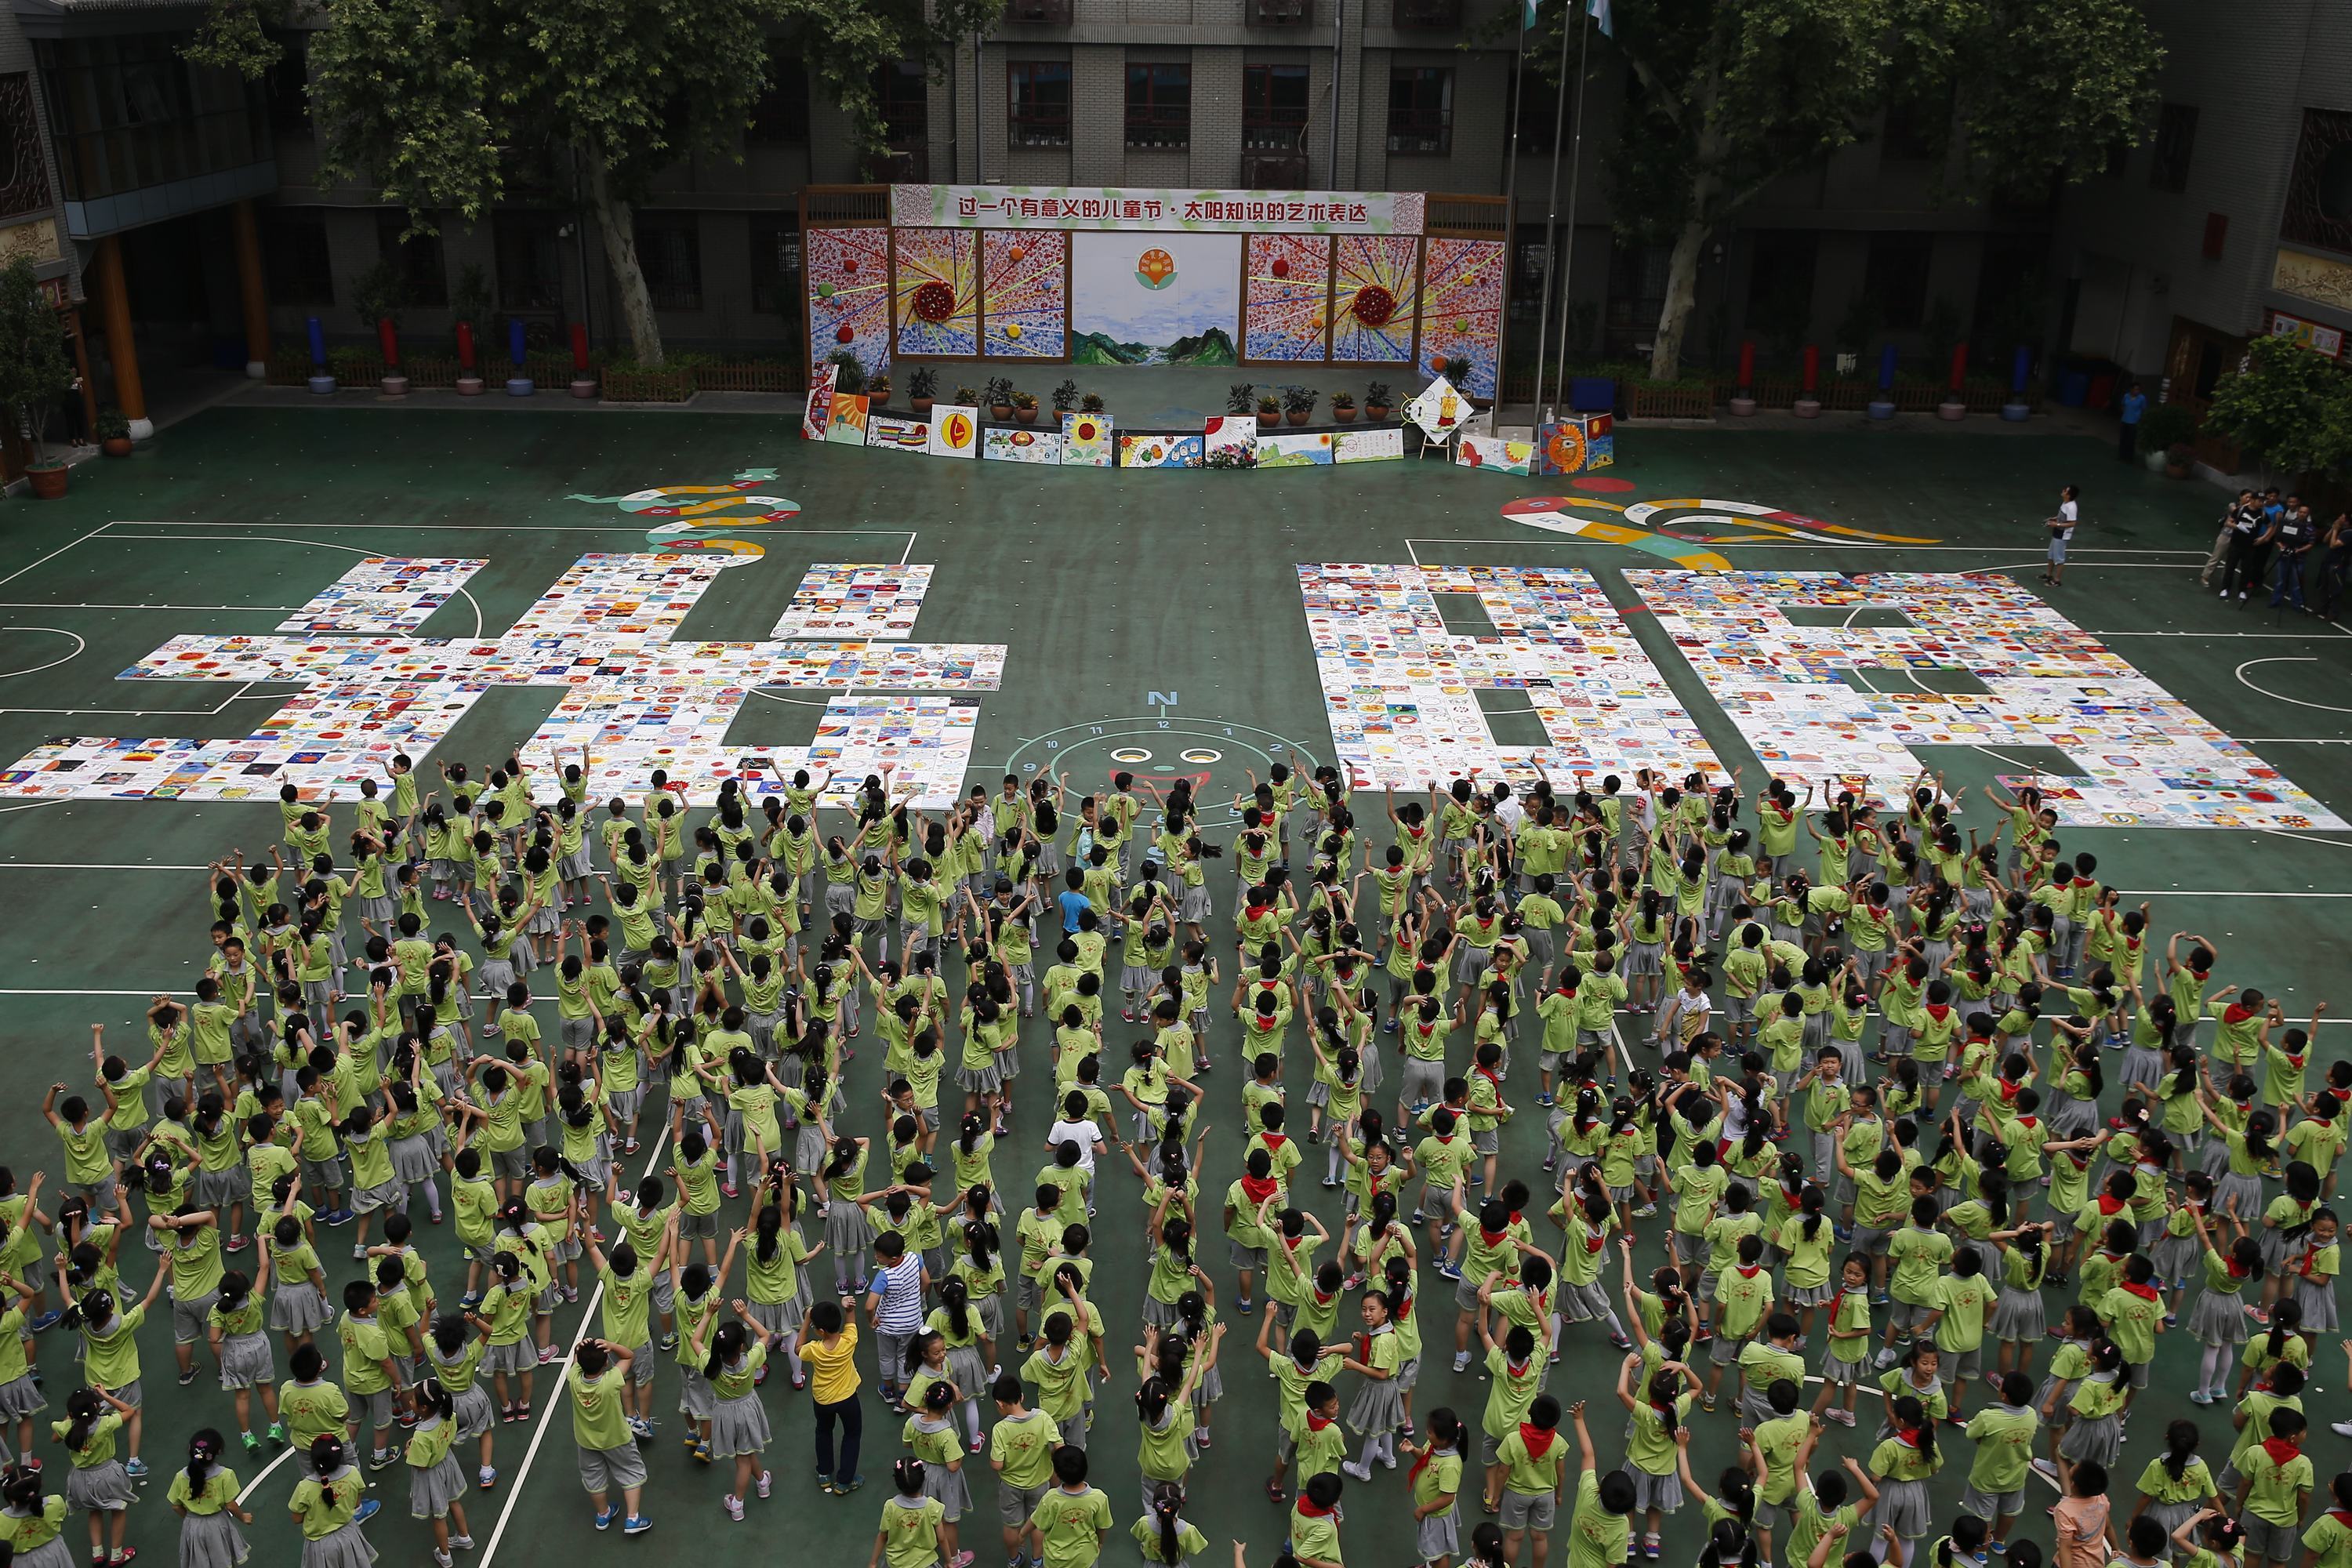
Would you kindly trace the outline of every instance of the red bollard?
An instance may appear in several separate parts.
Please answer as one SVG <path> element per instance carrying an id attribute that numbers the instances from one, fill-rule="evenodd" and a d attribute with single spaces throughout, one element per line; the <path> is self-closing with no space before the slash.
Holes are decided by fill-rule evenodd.
<path id="1" fill-rule="evenodd" d="M 477 346 L 473 330 L 470 322 L 459 321 L 455 328 L 460 369 L 457 379 L 457 391 L 463 395 L 480 395 L 485 387 L 478 368 Z"/>
<path id="2" fill-rule="evenodd" d="M 1751 416 L 1756 411 L 1757 405 L 1753 394 L 1755 350 L 1753 342 L 1741 344 L 1737 381 L 1734 395 L 1729 401 L 1729 412 L 1736 416 Z"/>
<path id="3" fill-rule="evenodd" d="M 383 372 L 380 384 L 383 395 L 388 397 L 401 397 L 407 395 L 408 380 L 399 367 L 397 333 L 394 323 L 388 319 L 379 320 L 378 328 L 379 342 L 383 363 Z"/>
<path id="4" fill-rule="evenodd" d="M 574 398 L 588 399 L 597 395 L 597 384 L 591 371 L 588 336 L 584 324 L 575 321 L 571 324 L 570 331 L 573 366 L 570 390 Z"/>
<path id="5" fill-rule="evenodd" d="M 1792 405 L 1792 411 L 1797 416 L 1811 418 L 1819 416 L 1822 411 L 1817 391 L 1820 355 L 1818 346 L 1808 344 L 1803 351 L 1801 391 Z"/>
<path id="6" fill-rule="evenodd" d="M 1968 353 L 1967 344 L 1963 343 L 1955 346 L 1952 357 L 1948 395 L 1937 406 L 1938 416 L 1947 420 L 1958 420 L 1965 416 L 1967 410 L 1963 388 Z"/>

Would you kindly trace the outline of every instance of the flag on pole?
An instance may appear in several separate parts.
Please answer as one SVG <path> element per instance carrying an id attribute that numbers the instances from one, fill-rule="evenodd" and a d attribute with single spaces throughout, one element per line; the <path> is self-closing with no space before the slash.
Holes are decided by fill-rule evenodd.
<path id="1" fill-rule="evenodd" d="M 1611 0 L 1586 0 L 1588 13 L 1596 23 L 1605 37 L 1613 37 L 1613 22 L 1611 6 Z"/>
<path id="2" fill-rule="evenodd" d="M 1523 0 L 1523 29 L 1532 28 L 1536 23 L 1538 6 L 1538 0 Z"/>

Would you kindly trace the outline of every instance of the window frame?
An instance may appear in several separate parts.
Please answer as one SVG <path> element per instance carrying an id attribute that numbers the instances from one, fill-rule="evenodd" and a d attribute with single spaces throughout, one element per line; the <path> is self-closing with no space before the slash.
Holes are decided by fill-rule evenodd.
<path id="1" fill-rule="evenodd" d="M 1450 156 L 1452 152 L 1452 121 L 1456 77 L 1454 66 L 1391 66 L 1385 136 L 1389 154 L 1405 156 Z M 1433 113 L 1419 101 L 1423 83 L 1437 83 L 1439 100 Z M 1399 89 L 1406 89 L 1412 101 L 1399 106 Z"/>
<path id="2" fill-rule="evenodd" d="M 1008 144 L 1014 148 L 1066 148 L 1071 145 L 1074 90 L 1073 63 L 1066 60 L 1035 59 L 1006 62 Z M 1057 82 L 1063 93 L 1058 113 L 1040 111 L 1036 106 L 1037 88 Z"/>
<path id="3" fill-rule="evenodd" d="M 1312 110 L 1310 68 L 1303 62 L 1244 63 L 1242 98 L 1243 145 L 1246 151 L 1293 153 L 1302 150 Z M 1295 72 L 1299 87 L 1298 102 L 1295 107 L 1275 103 L 1273 87 L 1277 72 Z"/>
<path id="4" fill-rule="evenodd" d="M 1190 148 L 1192 103 L 1191 63 L 1183 61 L 1130 61 L 1126 64 L 1123 138 L 1129 150 L 1181 152 Z M 1138 101 L 1138 86 L 1142 88 L 1142 102 Z M 1170 79 L 1162 82 L 1163 72 Z"/>

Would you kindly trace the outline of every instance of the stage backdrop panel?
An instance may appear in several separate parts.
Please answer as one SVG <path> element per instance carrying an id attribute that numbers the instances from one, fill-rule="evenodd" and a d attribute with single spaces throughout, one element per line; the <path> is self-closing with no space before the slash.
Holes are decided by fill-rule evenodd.
<path id="1" fill-rule="evenodd" d="M 861 363 L 869 376 L 887 371 L 890 362 L 888 251 L 891 230 L 880 227 L 813 228 L 807 229 L 804 265 L 812 371 L 824 365 L 834 353 L 847 350 Z"/>
<path id="2" fill-rule="evenodd" d="M 1236 362 L 1233 334 L 1238 330 L 1243 236 L 1234 234 L 1080 232 L 1071 234 L 1072 361 L 1091 364 L 1176 363 L 1227 366 Z"/>
<path id="3" fill-rule="evenodd" d="M 896 351 L 901 354 L 970 357 L 978 353 L 979 317 L 978 236 L 966 230 L 905 228 L 896 230 L 894 268 Z"/>
<path id="4" fill-rule="evenodd" d="M 1457 382 L 1462 391 L 1480 399 L 1493 399 L 1498 386 L 1500 327 L 1505 300 L 1507 248 L 1501 240 L 1430 239 L 1425 242 L 1418 340 L 1420 361 L 1433 372 L 1439 360 L 1457 357 L 1468 360 L 1472 369 Z"/>
<path id="5" fill-rule="evenodd" d="M 991 358 L 1063 359 L 1069 353 L 1067 330 L 1069 239 L 1066 233 L 1045 230 L 1013 232 L 991 230 L 981 233 L 983 317 L 982 352 Z"/>
<path id="6" fill-rule="evenodd" d="M 1329 290 L 1332 239 L 1318 235 L 1251 235 L 1246 238 L 1243 358 L 1252 361 L 1322 361 L 1328 357 Z"/>
<path id="7" fill-rule="evenodd" d="M 1330 360 L 1335 363 L 1407 363 L 1412 358 L 1412 334 L 1418 295 L 1419 240 L 1408 237 L 1341 235 L 1335 241 Z"/>

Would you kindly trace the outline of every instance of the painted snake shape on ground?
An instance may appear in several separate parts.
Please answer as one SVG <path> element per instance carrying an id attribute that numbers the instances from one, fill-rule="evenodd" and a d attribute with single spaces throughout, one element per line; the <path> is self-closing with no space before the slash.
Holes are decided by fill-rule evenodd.
<path id="1" fill-rule="evenodd" d="M 777 478 L 774 468 L 752 468 L 740 470 L 730 482 L 719 485 L 667 485 L 612 497 L 572 494 L 566 500 L 612 506 L 640 517 L 673 519 L 647 530 L 646 543 L 662 553 L 709 552 L 723 555 L 725 565 L 744 564 L 765 553 L 758 542 L 716 535 L 791 520 L 802 510 L 796 501 L 779 496 L 748 493 L 756 484 Z"/>
<path id="2" fill-rule="evenodd" d="M 1689 569 L 1710 572 L 1731 571 L 1731 562 L 1707 546 L 1750 543 L 1780 537 L 1819 543 L 1929 544 L 1937 540 L 1882 533 L 1822 521 L 1786 510 L 1747 502 L 1706 499 L 1672 499 L 1622 504 L 1584 497 L 1529 497 L 1504 504 L 1500 513 L 1514 522 L 1657 555 Z M 1667 512 L 1690 512 L 1673 529 L 1662 528 L 1651 521 Z M 1709 532 L 1685 531 L 1693 525 L 1707 525 Z"/>

